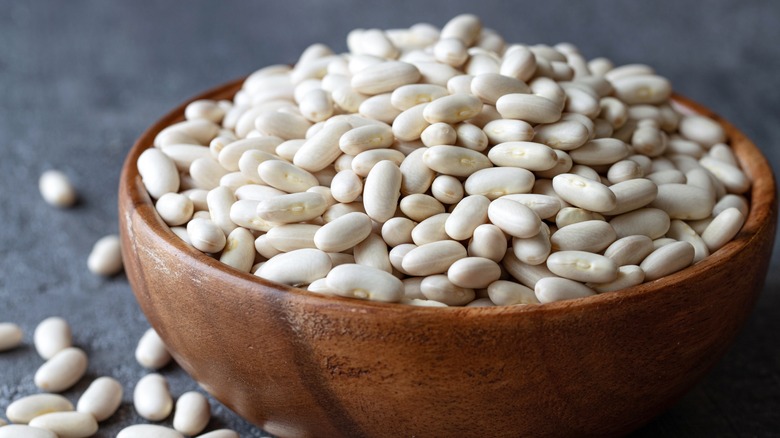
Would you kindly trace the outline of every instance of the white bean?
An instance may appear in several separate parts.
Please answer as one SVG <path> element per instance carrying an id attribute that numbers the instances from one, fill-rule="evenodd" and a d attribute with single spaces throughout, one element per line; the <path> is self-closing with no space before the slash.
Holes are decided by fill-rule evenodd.
<path id="1" fill-rule="evenodd" d="M 478 98 L 468 94 L 454 94 L 442 97 L 431 102 L 423 109 L 423 118 L 429 123 L 435 123 L 439 122 L 450 123 L 457 123 L 471 118 L 479 114 L 482 107 L 482 102 Z"/>
<path id="2" fill-rule="evenodd" d="M 444 240 L 449 240 L 450 236 L 445 232 L 445 225 L 450 215 L 449 213 L 439 213 L 431 216 L 423 220 L 415 226 L 411 233 L 413 242 L 418 246 L 428 243 Z"/>
<path id="3" fill-rule="evenodd" d="M 447 89 L 441 86 L 430 84 L 410 84 L 399 87 L 392 92 L 391 99 L 392 105 L 400 111 L 404 111 L 412 107 L 423 103 L 427 103 L 437 99 L 449 95 Z"/>
<path id="4" fill-rule="evenodd" d="M 436 199 L 445 204 L 454 204 L 458 202 L 463 198 L 464 192 L 463 186 L 457 178 L 449 175 L 440 175 L 435 177 L 431 184 L 431 193 Z"/>
<path id="5" fill-rule="evenodd" d="M 406 195 L 426 192 L 431 186 L 436 176 L 435 172 L 428 167 L 424 161 L 423 156 L 427 148 L 419 148 L 407 155 L 399 166 L 402 176 L 401 193 Z"/>
<path id="6" fill-rule="evenodd" d="M 23 337 L 23 332 L 19 326 L 13 323 L 4 322 L 0 324 L 0 352 L 7 351 L 16 348 L 21 344 Z"/>
<path id="7" fill-rule="evenodd" d="M 155 370 L 165 367 L 172 359 L 170 354 L 167 349 L 166 345 L 153 328 L 148 328 L 140 339 L 135 350 L 135 357 L 137 362 L 143 367 Z"/>
<path id="8" fill-rule="evenodd" d="M 616 200 L 616 207 L 603 213 L 607 215 L 614 216 L 629 212 L 646 206 L 651 203 L 656 199 L 658 191 L 658 186 L 650 180 L 642 178 L 637 178 L 613 184 L 609 188 L 615 196 Z"/>
<path id="9" fill-rule="evenodd" d="M 526 238 L 534 236 L 539 232 L 541 221 L 539 217 L 529 208 L 524 204 L 504 198 L 500 198 L 491 202 L 488 208 L 488 215 L 490 222 L 497 226 L 503 231 L 508 234 L 515 237 Z"/>
<path id="10" fill-rule="evenodd" d="M 338 295 L 374 301 L 391 302 L 400 301 L 404 295 L 404 286 L 402 282 L 391 274 L 382 270 L 369 266 L 354 264 L 345 264 L 333 268 L 326 277 L 328 286 L 334 289 Z"/>
<path id="11" fill-rule="evenodd" d="M 490 284 L 487 289 L 488 296 L 493 303 L 500 306 L 511 305 L 534 304 L 540 303 L 533 290 L 523 285 L 511 281 L 499 280 Z"/>
<path id="12" fill-rule="evenodd" d="M 604 256 L 611 258 L 618 266 L 633 265 L 637 265 L 648 255 L 654 250 L 652 238 L 642 235 L 635 235 L 621 238 L 609 245 L 604 252 Z"/>
<path id="13" fill-rule="evenodd" d="M 455 144 L 462 147 L 476 151 L 484 151 L 487 147 L 489 143 L 488 137 L 480 127 L 471 123 L 466 122 L 457 124 L 455 128 L 457 137 Z"/>
<path id="14" fill-rule="evenodd" d="M 282 143 L 282 139 L 274 136 L 264 136 L 237 140 L 226 145 L 219 151 L 217 158 L 220 165 L 225 169 L 229 171 L 238 171 L 240 168 L 239 163 L 244 154 L 249 151 L 254 151 L 263 152 L 266 154 L 275 154 L 276 147 Z"/>
<path id="15" fill-rule="evenodd" d="M 445 145 L 439 145 L 428 148 L 423 155 L 423 160 L 428 167 L 437 172 L 447 175 L 462 177 L 468 176 L 479 170 L 491 167 L 491 164 L 487 156 L 479 152 L 462 147 Z"/>
<path id="16" fill-rule="evenodd" d="M 680 134 L 686 138 L 701 144 L 708 149 L 718 143 L 723 143 L 726 139 L 725 131 L 721 125 L 715 121 L 707 117 L 698 115 L 692 115 L 683 118 L 680 122 L 679 127 Z"/>
<path id="17" fill-rule="evenodd" d="M 383 124 L 372 124 L 354 128 L 344 133 L 339 140 L 339 149 L 346 154 L 355 155 L 370 149 L 386 148 L 392 145 L 394 139 L 392 129 L 389 125 Z"/>
<path id="18" fill-rule="evenodd" d="M 534 236 L 527 238 L 520 238 L 514 237 L 512 240 L 512 246 L 514 254 L 521 262 L 533 265 L 537 265 L 545 262 L 550 254 L 552 247 L 550 239 L 550 231 L 549 227 L 546 223 L 542 222 L 539 233 Z"/>
<path id="19" fill-rule="evenodd" d="M 569 173 L 559 175 L 553 178 L 552 183 L 556 193 L 564 200 L 569 203 L 588 210 L 596 212 L 606 212 L 612 210 L 617 207 L 617 200 L 615 194 L 605 185 L 595 181 L 573 174 Z"/>
<path id="20" fill-rule="evenodd" d="M 618 265 L 611 259 L 601 255 L 583 251 L 561 251 L 550 254 L 546 263 L 549 270 L 555 274 L 568 279 L 584 282 L 605 283 L 613 281 L 617 278 L 618 272 Z"/>
<path id="21" fill-rule="evenodd" d="M 204 434 L 198 436 L 198 438 L 239 438 L 239 434 L 232 430 L 228 429 L 221 429 Z M 169 438 L 167 437 L 158 437 L 161 438 Z M 116 438 L 121 438 L 120 436 Z M 131 438 L 130 436 L 126 438 Z"/>
<path id="22" fill-rule="evenodd" d="M 541 171 L 550 169 L 556 165 L 558 161 L 558 156 L 551 148 L 545 145 L 538 143 L 522 141 L 513 141 L 499 144 L 490 149 L 488 156 L 491 162 L 497 166 L 506 166 L 523 168 L 533 171 Z"/>
<path id="23" fill-rule="evenodd" d="M 536 296 L 540 303 L 546 303 L 564 300 L 574 299 L 587 297 L 597 294 L 592 289 L 583 284 L 576 281 L 564 278 L 552 277 L 540 278 L 536 283 L 534 290 Z"/>
<path id="24" fill-rule="evenodd" d="M 69 207 L 76 203 L 77 195 L 75 190 L 66 174 L 57 170 L 47 170 L 40 175 L 39 182 L 39 190 L 45 202 L 53 206 L 60 207 Z"/>
<path id="25" fill-rule="evenodd" d="M 669 216 L 665 211 L 655 208 L 642 208 L 613 217 L 609 222 L 619 238 L 635 235 L 645 235 L 652 239 L 660 238 L 666 234 L 670 226 L 670 220 Z"/>
<path id="26" fill-rule="evenodd" d="M 398 166 L 407 158 L 403 154 L 403 152 L 393 149 L 374 149 L 362 152 L 353 158 L 351 162 L 351 169 L 360 177 L 367 177 L 370 172 L 378 162 L 387 160 Z"/>
<path id="27" fill-rule="evenodd" d="M 533 124 L 542 123 L 553 123 L 557 121 L 561 118 L 562 109 L 559 104 L 547 98 L 533 94 L 512 93 L 501 96 L 496 103 L 496 108 L 503 118 L 510 119 L 519 119 Z"/>
<path id="28" fill-rule="evenodd" d="M 475 229 L 479 226 L 487 222 L 488 216 L 488 208 L 490 204 L 490 199 L 481 195 L 472 195 L 465 198 L 458 203 L 447 218 L 444 227 L 446 234 L 454 240 L 466 240 L 472 237 Z"/>
<path id="29" fill-rule="evenodd" d="M 226 238 L 224 232 L 211 220 L 203 218 L 193 218 L 187 225 L 187 233 L 192 245 L 197 249 L 203 252 L 210 253 L 217 253 L 223 249 L 226 242 Z"/>
<path id="30" fill-rule="evenodd" d="M 255 274 L 270 281 L 295 286 L 309 284 L 315 280 L 325 277 L 331 269 L 332 265 L 330 257 L 324 252 L 320 250 L 307 248 L 288 252 L 277 255 L 268 260 Z"/>
<path id="31" fill-rule="evenodd" d="M 425 146 L 446 145 L 454 144 L 457 139 L 457 132 L 450 124 L 441 122 L 430 124 L 421 134 L 421 140 Z"/>
<path id="32" fill-rule="evenodd" d="M 428 243 L 413 249 L 406 254 L 403 258 L 402 265 L 403 269 L 411 275 L 422 276 L 444 273 L 454 262 L 467 256 L 466 249 L 459 242 L 448 240 L 445 240 Z"/>
<path id="33" fill-rule="evenodd" d="M 695 256 L 695 252 L 694 248 L 690 243 L 682 241 L 677 241 L 663 245 L 656 249 L 641 262 L 640 266 L 645 273 L 645 281 L 652 281 L 679 271 L 691 265 Z"/>
<path id="34" fill-rule="evenodd" d="M 532 189 L 535 178 L 531 172 L 525 169 L 516 167 L 497 167 L 478 170 L 469 176 L 465 181 L 464 186 L 466 193 L 473 195 L 483 195 L 492 200 L 496 199 L 505 195 L 527 193 Z"/>
<path id="35" fill-rule="evenodd" d="M 638 285 L 644 281 L 645 275 L 644 271 L 638 266 L 634 265 L 627 265 L 619 267 L 617 275 L 614 281 L 603 283 L 589 283 L 588 286 L 600 293 L 607 292 L 611 292 Z"/>
<path id="36" fill-rule="evenodd" d="M 512 251 L 507 251 L 505 256 L 502 260 L 502 265 L 507 273 L 509 274 L 520 283 L 530 288 L 534 288 L 537 282 L 542 278 L 553 277 L 558 277 L 547 269 L 546 264 L 530 265 L 519 261 Z"/>
<path id="37" fill-rule="evenodd" d="M 322 129 L 306 141 L 295 154 L 293 161 L 295 165 L 310 172 L 317 172 L 331 165 L 338 157 L 342 152 L 340 148 L 340 137 L 352 129 L 351 125 L 344 121 L 335 120 L 331 122 L 326 123 Z"/>
<path id="38" fill-rule="evenodd" d="M 317 193 L 306 192 L 278 196 L 261 201 L 257 205 L 256 212 L 258 217 L 266 221 L 277 223 L 285 223 L 304 222 L 315 218 L 323 214 L 327 208 L 327 202 L 323 196 Z"/>
<path id="39" fill-rule="evenodd" d="M 671 94 L 671 85 L 667 79 L 660 76 L 648 74 L 641 74 L 614 78 L 616 77 L 608 78 L 614 88 L 616 96 L 624 102 L 630 105 L 639 104 L 657 104 L 662 103 L 668 100 Z"/>
<path id="40" fill-rule="evenodd" d="M 447 272 L 447 277 L 451 283 L 458 287 L 475 289 L 487 287 L 501 276 L 501 270 L 498 264 L 494 261 L 486 258 L 478 257 L 467 257 L 456 261 L 451 265 Z"/>
<path id="41" fill-rule="evenodd" d="M 572 224 L 559 229 L 551 235 L 551 241 L 553 249 L 560 250 L 565 250 L 586 251 L 595 253 L 599 253 L 616 240 L 617 236 L 613 227 L 608 223 L 601 220 L 590 220 Z"/>
<path id="42" fill-rule="evenodd" d="M 631 150 L 628 145 L 620 140 L 612 138 L 601 138 L 592 140 L 573 150 L 568 152 L 574 163 L 588 165 L 600 165 L 613 164 L 629 156 Z"/>
<path id="43" fill-rule="evenodd" d="M 707 245 L 700 235 L 686 223 L 680 220 L 671 220 L 670 228 L 666 235 L 668 237 L 676 240 L 685 241 L 691 244 L 695 249 L 694 263 L 700 261 L 709 255 L 710 251 Z"/>
<path id="44" fill-rule="evenodd" d="M 719 249 L 734 238 L 742 227 L 746 217 L 736 208 L 728 208 L 716 216 L 714 218 L 701 235 L 709 250 L 713 252 Z"/>
<path id="45" fill-rule="evenodd" d="M 382 63 L 366 68 L 354 74 L 351 80 L 351 85 L 354 90 L 358 92 L 370 95 L 374 95 L 382 93 L 390 92 L 403 85 L 410 84 L 417 82 L 421 78 L 420 71 L 413 65 L 405 62 L 397 61 L 387 61 Z"/>
<path id="46" fill-rule="evenodd" d="M 450 281 L 446 275 L 432 275 L 423 279 L 420 285 L 420 290 L 427 299 L 443 303 L 452 306 L 463 306 L 475 299 L 475 293 L 474 289 L 461 287 L 457 286 Z"/>
<path id="47" fill-rule="evenodd" d="M 254 237 L 250 231 L 241 227 L 236 227 L 227 237 L 224 249 L 219 259 L 221 262 L 238 270 L 244 272 L 249 272 L 253 264 L 255 251 L 254 246 Z"/>
<path id="48" fill-rule="evenodd" d="M 561 210 L 562 204 L 558 197 L 532 193 L 520 193 L 518 194 L 508 194 L 503 196 L 503 198 L 518 202 L 526 206 L 532 210 L 542 219 L 547 219 L 555 216 Z"/>
<path id="49" fill-rule="evenodd" d="M 6 410 L 6 416 L 11 422 L 19 424 L 27 424 L 34 418 L 47 413 L 56 412 L 74 411 L 74 406 L 70 401 L 61 395 L 53 394 L 36 394 L 23 397 L 16 400 L 9 404 Z"/>
<path id="50" fill-rule="evenodd" d="M 207 425 L 211 417 L 209 402 L 200 392 L 190 391 L 181 395 L 176 402 L 173 423 L 173 428 L 182 433 L 191 436 L 199 434 Z"/>
<path id="51" fill-rule="evenodd" d="M 153 373 L 143 376 L 137 383 L 134 390 L 133 401 L 136 412 L 142 417 L 151 421 L 160 421 L 168 417 L 173 409 L 173 402 L 166 379 L 162 375 Z"/>
<path id="52" fill-rule="evenodd" d="M 381 238 L 378 234 L 372 233 L 353 248 L 354 259 L 356 264 L 374 267 L 392 274 L 392 268 L 386 243 Z"/>
<path id="53" fill-rule="evenodd" d="M 91 415 L 99 422 L 106 420 L 114 414 L 122 403 L 123 392 L 123 388 L 120 382 L 113 378 L 109 377 L 101 377 L 94 380 L 81 396 L 78 401 L 77 406 L 77 411 Z"/>
<path id="54" fill-rule="evenodd" d="M 394 215 L 400 194 L 401 180 L 402 178 L 400 170 L 397 165 L 390 161 L 384 160 L 376 164 L 371 170 L 366 178 L 364 185 L 364 206 L 369 217 L 379 222 L 384 222 Z"/>
<path id="55" fill-rule="evenodd" d="M 394 217 L 385 222 L 382 227 L 381 234 L 383 240 L 391 247 L 395 247 L 402 244 L 411 243 L 412 241 L 412 231 L 417 224 L 417 223 L 408 218 L 400 217 Z"/>
<path id="56" fill-rule="evenodd" d="M 167 193 L 178 191 L 180 183 L 179 174 L 175 164 L 171 159 L 160 150 L 155 148 L 151 148 L 144 151 L 139 157 L 137 163 L 137 167 L 143 183 L 147 191 L 151 197 L 156 199 Z"/>
<path id="57" fill-rule="evenodd" d="M 537 125 L 534 129 L 535 133 L 533 139 L 535 142 L 542 143 L 558 150 L 570 151 L 580 147 L 589 139 L 590 133 L 585 125 L 576 120 L 561 120 L 553 123 Z"/>
<path id="58" fill-rule="evenodd" d="M 289 193 L 303 192 L 314 186 L 319 184 L 317 178 L 312 174 L 306 170 L 293 164 L 278 160 L 269 160 L 261 163 L 258 168 L 258 173 L 261 179 L 268 185 L 279 190 Z"/>
<path id="59" fill-rule="evenodd" d="M 72 346 L 72 336 L 70 326 L 66 320 L 60 317 L 49 317 L 40 322 L 36 327 L 33 336 L 35 348 L 40 357 L 46 360 L 53 358 L 59 352 Z"/>
<path id="60" fill-rule="evenodd" d="M 526 141 L 530 141 L 535 137 L 534 128 L 529 124 L 521 120 L 503 119 L 497 119 L 489 122 L 482 128 L 491 144 L 496 144 L 509 142 Z"/>
<path id="61" fill-rule="evenodd" d="M 54 392 L 61 392 L 67 390 L 79 381 L 86 371 L 88 361 L 87 356 L 82 349 L 73 347 L 69 347 L 58 352 L 49 360 L 39 367 L 34 376 L 34 381 L 37 387 L 45 391 Z"/>
<path id="62" fill-rule="evenodd" d="M 254 128 L 265 135 L 278 137 L 284 140 L 297 139 L 306 138 L 306 132 L 312 124 L 301 115 L 286 112 L 276 111 L 265 111 L 254 119 Z M 237 132 L 240 136 L 241 133 Z"/>
<path id="63" fill-rule="evenodd" d="M 94 435 L 98 430 L 98 425 L 96 420 L 91 414 L 79 412 L 53 412 L 41 415 L 34 418 L 29 423 L 30 427 L 35 427 L 52 431 L 58 436 L 62 438 L 85 438 Z"/>
<path id="64" fill-rule="evenodd" d="M 702 219 L 710 216 L 715 203 L 715 200 L 709 196 L 708 192 L 704 189 L 686 184 L 665 184 L 658 187 L 658 192 L 654 201 L 648 205 L 664 210 L 673 219 L 693 220 Z"/>
<path id="65" fill-rule="evenodd" d="M 352 248 L 366 238 L 371 233 L 372 227 L 371 219 L 366 214 L 358 212 L 351 212 L 339 217 L 319 228 L 314 235 L 313 241 L 317 248 L 323 251 L 330 252 L 340 252 Z"/>
<path id="66" fill-rule="evenodd" d="M 745 173 L 736 166 L 731 165 L 725 162 L 706 156 L 699 161 L 702 166 L 713 174 L 726 188 L 730 193 L 741 194 L 747 192 L 750 187 L 750 180 Z"/>
<path id="67" fill-rule="evenodd" d="M 116 438 L 147 438 L 151 437 L 158 438 L 184 438 L 184 435 L 173 429 L 159 425 L 145 424 L 139 424 L 137 425 L 133 425 L 126 427 L 119 432 Z"/>
<path id="68" fill-rule="evenodd" d="M 384 93 L 366 98 L 359 104 L 358 113 L 366 120 L 373 120 L 389 124 L 394 124 L 395 119 L 401 114 L 401 111 L 394 107 L 391 102 L 391 93 Z M 420 113 L 420 118 L 422 117 Z"/>
<path id="69" fill-rule="evenodd" d="M 468 255 L 474 257 L 483 257 L 498 262 L 504 257 L 507 247 L 507 240 L 505 235 L 501 229 L 492 224 L 483 224 L 474 229 L 472 238 L 468 246 Z"/>
<path id="70" fill-rule="evenodd" d="M 177 193 L 166 193 L 159 198 L 155 205 L 156 210 L 162 219 L 170 226 L 176 226 L 184 224 L 189 221 L 194 211 L 194 205 L 191 200 L 187 196 Z"/>

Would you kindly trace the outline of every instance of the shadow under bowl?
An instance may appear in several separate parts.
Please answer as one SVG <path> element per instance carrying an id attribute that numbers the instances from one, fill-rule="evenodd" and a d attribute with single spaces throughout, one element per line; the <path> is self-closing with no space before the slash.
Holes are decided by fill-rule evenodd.
<path id="1" fill-rule="evenodd" d="M 752 181 L 750 214 L 736 238 L 701 262 L 675 274 L 622 291 L 543 305 L 473 308 L 427 308 L 326 297 L 271 282 L 235 270 L 183 243 L 159 218 L 137 172 L 136 161 L 161 129 L 183 118 L 183 104 L 150 127 L 134 145 L 125 162 L 119 187 L 119 214 L 123 256 L 128 279 L 145 315 L 166 343 L 177 362 L 214 397 L 251 422 L 273 434 L 284 437 L 443 436 L 610 436 L 631 432 L 672 405 L 702 377 L 724 353 L 754 305 L 767 273 L 777 222 L 776 189 L 771 168 L 758 149 L 739 130 L 701 106 L 677 95 L 674 100 L 691 110 L 717 119 L 724 127 L 738 159 Z M 241 87 L 240 79 L 210 90 L 195 99 L 228 99 Z"/>

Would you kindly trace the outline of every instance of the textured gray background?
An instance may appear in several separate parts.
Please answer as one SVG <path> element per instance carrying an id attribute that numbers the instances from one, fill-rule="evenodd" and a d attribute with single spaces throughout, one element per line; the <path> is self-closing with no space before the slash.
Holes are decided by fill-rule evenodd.
<path id="1" fill-rule="evenodd" d="M 606 56 L 618 63 L 646 62 L 671 79 L 679 92 L 709 106 L 744 130 L 765 152 L 776 169 L 780 169 L 779 126 L 780 3 L 768 1 L 540 2 L 480 1 L 402 1 L 379 3 L 355 1 L 113 1 L 2 1 L 0 8 L 0 321 L 17 321 L 27 332 L 24 347 L 0 355 L 0 413 L 15 398 L 36 392 L 31 377 L 41 362 L 31 345 L 31 333 L 39 319 L 58 314 L 71 320 L 76 344 L 90 353 L 89 373 L 68 395 L 74 402 L 93 377 L 110 374 L 124 381 L 126 391 L 121 411 L 104 424 L 99 436 L 114 436 L 122 427 L 140 421 L 131 408 L 132 386 L 146 372 L 132 359 L 135 343 L 147 326 L 124 277 L 104 279 L 89 275 L 84 264 L 92 243 L 103 234 L 117 232 L 116 189 L 123 156 L 143 129 L 173 106 L 200 91 L 273 63 L 293 62 L 309 43 L 320 41 L 344 51 L 346 34 L 352 27 L 404 27 L 423 20 L 441 26 L 449 16 L 468 11 L 480 14 L 487 26 L 498 30 L 511 42 L 543 43 L 576 42 L 587 57 Z M 674 407 L 641 430 L 635 436 L 780 436 L 780 366 L 778 299 L 780 257 L 776 248 L 767 285 L 749 322 L 730 351 L 701 384 Z M 37 191 L 37 177 L 46 168 L 60 168 L 70 175 L 82 198 L 74 209 L 56 210 L 42 202 Z M 211 428 L 231 426 L 246 436 L 264 435 L 216 403 Z M 176 395 L 197 387 L 175 364 L 164 370 Z"/>

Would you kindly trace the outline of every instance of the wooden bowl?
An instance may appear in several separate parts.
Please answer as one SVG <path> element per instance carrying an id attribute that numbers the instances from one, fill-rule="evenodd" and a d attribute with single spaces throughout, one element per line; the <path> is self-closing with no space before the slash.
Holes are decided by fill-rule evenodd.
<path id="1" fill-rule="evenodd" d="M 162 128 L 183 118 L 183 104 L 150 127 L 133 146 L 124 165 L 119 192 L 120 228 L 125 269 L 139 304 L 180 365 L 212 395 L 251 422 L 273 434 L 284 437 L 381 436 L 443 437 L 448 436 L 607 436 L 628 433 L 671 406 L 703 376 L 724 353 L 751 310 L 765 280 L 778 218 L 773 173 L 762 153 L 740 132 L 705 108 L 679 96 L 678 103 L 721 121 L 743 168 L 752 177 L 751 211 L 738 237 L 705 260 L 678 273 L 619 292 L 542 305 L 475 308 L 428 308 L 325 297 L 238 272 L 184 244 L 159 218 L 136 170 L 137 158 Z M 241 85 L 236 80 L 196 97 L 214 99 L 231 98 Z"/>

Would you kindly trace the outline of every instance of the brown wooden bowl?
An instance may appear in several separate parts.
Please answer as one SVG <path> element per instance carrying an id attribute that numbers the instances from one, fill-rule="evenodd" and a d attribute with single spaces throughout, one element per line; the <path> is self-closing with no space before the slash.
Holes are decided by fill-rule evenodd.
<path id="1" fill-rule="evenodd" d="M 742 166 L 752 179 L 750 215 L 738 236 L 707 259 L 676 274 L 615 293 L 543 305 L 475 308 L 428 308 L 325 297 L 274 283 L 230 268 L 186 245 L 160 220 L 135 168 L 138 157 L 162 128 L 183 118 L 183 104 L 150 127 L 133 146 L 124 165 L 119 192 L 120 228 L 125 269 L 137 299 L 150 322 L 165 341 L 177 362 L 212 395 L 242 416 L 269 432 L 284 437 L 379 436 L 443 437 L 448 436 L 597 436 L 627 434 L 672 405 L 712 367 L 726 350 L 747 317 L 764 283 L 774 239 L 777 218 L 776 191 L 772 170 L 760 151 L 738 130 L 703 107 L 678 96 L 677 102 L 722 122 Z M 242 82 L 233 81 L 196 97 L 214 99 L 231 98 Z"/>

